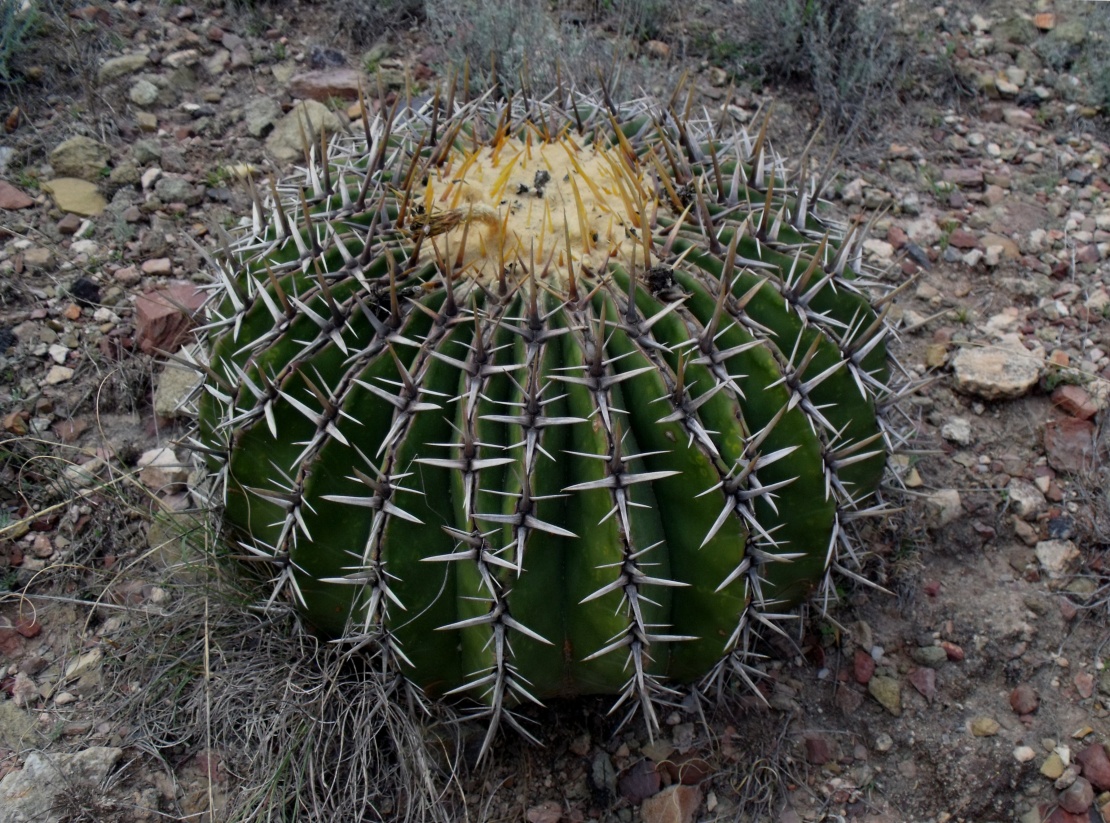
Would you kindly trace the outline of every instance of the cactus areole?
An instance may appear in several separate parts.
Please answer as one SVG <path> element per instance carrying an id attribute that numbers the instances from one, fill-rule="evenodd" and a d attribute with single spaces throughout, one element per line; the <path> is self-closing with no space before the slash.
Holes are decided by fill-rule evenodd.
<path id="1" fill-rule="evenodd" d="M 519 702 L 607 692 L 656 721 L 653 706 L 676 686 L 749 679 L 756 640 L 843 563 L 854 520 L 882 509 L 878 489 L 890 447 L 879 411 L 891 397 L 885 323 L 856 261 L 862 232 L 839 238 L 814 212 L 822 183 L 801 174 L 794 183 L 759 135 L 641 103 L 625 109 L 569 93 L 559 102 L 435 102 L 363 122 L 363 135 L 315 147 L 301 176 L 264 186 L 253 212 L 215 267 L 196 443 L 213 474 L 226 545 L 272 580 L 268 603 L 287 602 L 319 633 L 370 649 L 422 696 L 468 695 L 498 722 Z"/>

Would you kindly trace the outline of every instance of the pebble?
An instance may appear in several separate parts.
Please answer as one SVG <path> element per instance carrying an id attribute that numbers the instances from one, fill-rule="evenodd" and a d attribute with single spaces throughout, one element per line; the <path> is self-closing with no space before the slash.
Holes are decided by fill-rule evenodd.
<path id="1" fill-rule="evenodd" d="M 1083 775 L 1092 785 L 1096 789 L 1100 791 L 1110 791 L 1110 759 L 1103 744 L 1097 742 L 1090 745 L 1077 754 L 1075 759 L 1083 766 Z"/>
<path id="2" fill-rule="evenodd" d="M 1079 777 L 1059 795 L 1059 804 L 1066 810 L 1074 814 L 1078 814 L 1087 810 L 1094 800 L 1094 792 L 1091 784 L 1084 777 Z"/>
<path id="3" fill-rule="evenodd" d="M 896 717 L 900 716 L 902 712 L 901 691 L 901 685 L 897 679 L 887 676 L 875 676 L 868 682 L 868 693 L 892 715 Z"/>
<path id="4" fill-rule="evenodd" d="M 1079 550 L 1071 540 L 1056 539 L 1052 540 L 1039 541 L 1034 548 L 1035 554 L 1041 565 L 1051 578 L 1060 578 L 1069 572 L 1078 562 L 1081 556 Z"/>
<path id="5" fill-rule="evenodd" d="M 949 441 L 965 447 L 970 445 L 972 441 L 972 431 L 970 421 L 962 417 L 953 417 L 943 425 L 941 432 L 942 436 Z"/>
<path id="6" fill-rule="evenodd" d="M 73 369 L 62 365 L 54 365 L 48 371 L 45 379 L 46 385 L 55 385 L 66 382 L 72 379 L 75 373 Z"/>
<path id="7" fill-rule="evenodd" d="M 1036 754 L 1034 749 L 1028 746 L 1019 746 L 1014 749 L 1013 753 L 1014 757 L 1018 762 L 1023 763 L 1030 762 L 1035 758 Z"/>
<path id="8" fill-rule="evenodd" d="M 1016 714 L 1023 715 L 1030 714 L 1036 711 L 1039 705 L 1039 696 L 1035 688 L 1027 683 L 1023 683 L 1014 688 L 1010 695 L 1009 700 L 1011 707 Z"/>
<path id="9" fill-rule="evenodd" d="M 1062 776 L 1065 770 L 1066 766 L 1059 752 L 1053 751 L 1045 760 L 1040 769 L 1042 775 L 1051 780 L 1055 780 Z"/>
<path id="10" fill-rule="evenodd" d="M 672 785 L 644 801 L 640 810 L 641 820 L 645 823 L 693 823 L 702 801 L 702 792 L 699 786 Z"/>
<path id="11" fill-rule="evenodd" d="M 1023 396 L 1038 382 L 1044 363 L 1043 352 L 1028 351 L 1015 336 L 999 343 L 965 347 L 959 350 L 953 358 L 952 363 L 958 390 L 989 400 L 1011 399 Z"/>
<path id="12" fill-rule="evenodd" d="M 970 730 L 973 736 L 978 737 L 991 737 L 997 734 L 1001 727 L 998 721 L 990 717 L 982 716 L 973 719 L 970 724 Z"/>

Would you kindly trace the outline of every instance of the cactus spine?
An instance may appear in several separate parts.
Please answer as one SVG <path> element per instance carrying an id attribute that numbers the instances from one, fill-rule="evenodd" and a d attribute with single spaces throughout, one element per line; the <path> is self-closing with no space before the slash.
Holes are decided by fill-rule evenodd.
<path id="1" fill-rule="evenodd" d="M 657 725 L 653 706 L 681 684 L 717 684 L 734 675 L 750 683 L 757 636 L 789 619 L 788 609 L 840 568 L 853 520 L 882 510 L 877 491 L 890 446 L 879 411 L 892 397 L 883 318 L 857 268 L 861 231 L 839 242 L 813 211 L 823 183 L 801 176 L 791 185 L 761 131 L 757 136 L 639 104 L 622 109 L 585 97 L 458 104 L 451 97 L 364 122 L 364 136 L 313 149 L 302 177 L 273 184 L 232 246 L 216 261 L 196 445 L 208 456 L 227 543 L 271 578 L 268 603 L 290 603 L 318 632 L 371 650 L 421 697 L 466 694 L 492 716 L 487 747 L 500 720 L 519 727 L 512 705 L 586 693 L 610 693 Z"/>

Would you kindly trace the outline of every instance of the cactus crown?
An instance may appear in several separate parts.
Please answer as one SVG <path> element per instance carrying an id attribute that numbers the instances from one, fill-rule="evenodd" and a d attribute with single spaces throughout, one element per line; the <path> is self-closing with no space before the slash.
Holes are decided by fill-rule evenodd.
<path id="1" fill-rule="evenodd" d="M 466 693 L 492 717 L 486 748 L 501 719 L 519 727 L 512 705 L 581 693 L 612 693 L 656 726 L 655 704 L 674 694 L 674 684 L 719 685 L 733 675 L 751 684 L 756 636 L 789 618 L 786 610 L 841 567 L 854 519 L 882 510 L 877 490 L 890 445 L 878 411 L 892 396 L 884 323 L 857 268 L 861 231 L 838 243 L 813 210 L 823 183 L 801 174 L 794 186 L 759 135 L 638 103 L 624 109 L 571 93 L 559 100 L 457 103 L 452 96 L 364 122 L 364 138 L 332 140 L 296 179 L 274 183 L 215 270 L 196 445 L 208 456 L 228 544 L 273 580 L 267 603 L 289 602 L 317 631 L 370 650 L 420 698 Z"/>

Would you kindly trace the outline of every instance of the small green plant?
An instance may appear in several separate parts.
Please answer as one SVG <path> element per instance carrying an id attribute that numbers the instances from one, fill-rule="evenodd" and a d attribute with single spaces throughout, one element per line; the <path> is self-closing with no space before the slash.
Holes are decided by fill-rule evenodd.
<path id="1" fill-rule="evenodd" d="M 36 4 L 31 0 L 0 0 L 0 86 L 12 85 L 21 78 L 20 68 L 24 61 L 34 34 L 40 25 L 40 15 Z"/>

